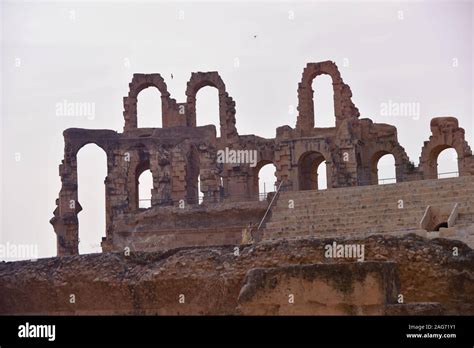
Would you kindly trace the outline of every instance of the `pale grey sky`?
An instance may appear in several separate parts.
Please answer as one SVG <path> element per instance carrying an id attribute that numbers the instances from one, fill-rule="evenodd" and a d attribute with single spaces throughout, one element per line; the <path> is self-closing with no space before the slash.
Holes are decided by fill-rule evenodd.
<path id="1" fill-rule="evenodd" d="M 432 117 L 450 115 L 458 118 L 470 144 L 474 144 L 473 94 L 473 1 L 425 2 L 323 2 L 307 1 L 295 2 L 271 1 L 183 2 L 87 1 L 25 2 L 1 1 L 1 108 L 2 166 L 0 243 L 33 243 L 38 245 L 40 257 L 55 255 L 55 235 L 49 223 L 60 187 L 58 166 L 63 156 L 63 130 L 72 127 L 123 130 L 122 99 L 128 92 L 128 84 L 134 72 L 161 72 L 173 98 L 184 102 L 186 85 L 192 71 L 219 71 L 237 106 L 237 127 L 240 134 L 255 134 L 265 137 L 274 137 L 276 127 L 287 124 L 294 127 L 296 119 L 297 86 L 306 63 L 329 60 L 337 62 L 344 79 L 351 87 L 354 101 L 363 117 L 397 126 L 400 141 L 413 161 L 418 164 L 421 148 L 429 136 L 429 122 Z M 105 154 L 86 147 L 79 154 L 79 199 L 84 209 L 80 214 L 81 252 L 93 251 L 103 233 L 103 182 L 105 175 Z M 316 125 L 328 126 L 333 124 L 332 98 L 328 79 L 316 79 L 313 86 L 322 88 L 316 108 Z M 198 95 L 198 125 L 217 123 L 217 93 L 211 88 L 203 88 Z M 150 88 L 141 93 L 139 101 L 139 124 L 148 125 L 159 112 L 159 95 Z M 95 117 L 58 115 L 57 105 L 66 102 L 95 105 Z M 419 103 L 420 115 L 382 115 L 383 103 Z M 272 182 L 270 171 L 266 170 L 262 180 Z M 390 177 L 390 171 L 381 168 L 380 177 Z M 442 170 L 449 170 L 455 162 L 451 160 Z"/>

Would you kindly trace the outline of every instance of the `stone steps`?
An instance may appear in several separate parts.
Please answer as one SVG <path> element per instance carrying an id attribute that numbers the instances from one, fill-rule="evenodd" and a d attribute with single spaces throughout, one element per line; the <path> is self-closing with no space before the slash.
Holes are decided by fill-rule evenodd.
<path id="1" fill-rule="evenodd" d="M 294 191 L 281 193 L 264 230 L 263 239 L 288 238 L 296 236 L 326 236 L 383 233 L 402 231 L 416 231 L 428 205 L 459 204 L 459 216 L 456 224 L 462 225 L 472 223 L 474 215 L 474 204 L 471 208 L 471 202 L 474 202 L 474 176 L 467 177 L 420 181 L 395 184 L 342 188 L 317 191 Z M 399 199 L 403 200 L 403 208 L 399 209 Z M 292 200 L 293 208 L 289 208 L 288 200 Z"/>

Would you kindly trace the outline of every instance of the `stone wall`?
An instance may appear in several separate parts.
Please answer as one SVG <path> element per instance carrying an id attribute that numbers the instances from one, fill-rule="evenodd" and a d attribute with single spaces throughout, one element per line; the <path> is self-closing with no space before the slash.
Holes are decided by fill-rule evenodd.
<path id="1" fill-rule="evenodd" d="M 430 240 L 411 234 L 400 237 L 393 237 L 378 235 L 360 239 L 328 238 L 270 242 L 244 246 L 223 246 L 183 248 L 160 252 L 107 253 L 4 263 L 0 262 L 0 314 L 148 314 L 175 315 L 289 314 L 432 314 L 474 315 L 474 251 L 460 241 L 442 239 Z M 334 243 L 343 244 L 359 244 L 365 247 L 364 262 L 344 258 L 326 258 L 326 247 Z M 289 294 L 294 295 L 294 304 L 289 304 Z"/>

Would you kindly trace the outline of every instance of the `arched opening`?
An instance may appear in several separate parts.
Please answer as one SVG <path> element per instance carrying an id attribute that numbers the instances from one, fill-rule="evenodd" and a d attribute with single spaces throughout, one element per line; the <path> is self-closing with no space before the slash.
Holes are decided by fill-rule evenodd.
<path id="1" fill-rule="evenodd" d="M 331 76 L 324 74 L 318 76 L 314 79 L 312 83 L 313 95 L 313 99 L 314 121 L 315 127 L 335 127 L 336 120 L 335 116 L 334 99 L 334 94 Z"/>
<path id="2" fill-rule="evenodd" d="M 441 228 L 448 228 L 448 223 L 446 222 L 442 222 L 440 223 L 434 227 L 433 231 L 440 231 Z"/>
<path id="3" fill-rule="evenodd" d="M 137 127 L 144 128 L 158 128 L 162 127 L 162 106 L 161 95 L 160 91 L 156 88 L 152 88 L 148 87 L 143 90 L 138 94 L 137 99 Z"/>
<path id="4" fill-rule="evenodd" d="M 138 183 L 138 189 L 137 187 L 138 197 L 138 207 L 141 208 L 147 209 L 152 206 L 151 201 L 153 185 L 153 178 L 152 173 L 150 169 L 145 169 L 139 174 L 137 179 Z"/>
<path id="5" fill-rule="evenodd" d="M 276 191 L 275 183 L 277 178 L 276 175 L 276 166 L 270 161 L 262 161 L 257 164 L 254 170 L 254 192 L 258 194 L 259 200 L 265 200 L 268 193 Z"/>
<path id="6" fill-rule="evenodd" d="M 101 243 L 103 237 L 105 237 L 106 226 L 105 181 L 107 174 L 107 157 L 103 149 L 95 144 L 87 144 L 78 151 L 77 158 L 77 166 L 78 199 L 83 209 L 78 215 L 79 225 L 79 253 L 84 254 L 102 252 Z"/>
<path id="7" fill-rule="evenodd" d="M 458 166 L 458 156 L 456 150 L 450 147 L 446 148 L 439 153 L 436 160 L 437 177 L 440 178 L 459 177 Z"/>
<path id="8" fill-rule="evenodd" d="M 375 154 L 372 160 L 371 169 L 371 184 L 376 185 L 396 183 L 396 172 L 395 159 L 393 155 L 387 152 L 380 152 Z"/>
<path id="9" fill-rule="evenodd" d="M 216 136 L 220 138 L 220 127 L 219 104 L 219 93 L 217 88 L 210 86 L 206 86 L 201 88 L 198 92 L 196 96 L 196 125 L 201 126 L 213 124 L 216 128 Z"/>
<path id="10" fill-rule="evenodd" d="M 325 160 L 324 156 L 321 153 L 312 151 L 313 152 L 308 152 L 302 155 L 298 163 L 299 180 L 299 190 L 312 190 L 325 189 L 329 186 L 327 184 L 328 182 L 328 168 L 324 162 L 324 166 L 320 166 Z M 323 167 L 320 169 L 318 168 Z"/>

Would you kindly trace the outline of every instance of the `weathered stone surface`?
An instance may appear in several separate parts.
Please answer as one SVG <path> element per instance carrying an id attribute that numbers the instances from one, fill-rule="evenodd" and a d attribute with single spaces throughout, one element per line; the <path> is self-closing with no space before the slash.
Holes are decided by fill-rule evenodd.
<path id="1" fill-rule="evenodd" d="M 388 304 L 396 302 L 399 291 L 399 282 L 396 264 L 392 262 L 362 262 L 356 263 L 294 265 L 274 268 L 254 268 L 248 272 L 239 296 L 238 313 L 245 315 L 370 315 L 380 315 L 385 314 L 385 309 Z M 287 298 L 287 304 L 283 300 Z"/>
<path id="2" fill-rule="evenodd" d="M 376 235 L 363 239 L 305 239 L 290 241 L 281 240 L 242 247 L 236 257 L 234 246 L 226 246 L 183 248 L 162 252 L 133 252 L 128 257 L 121 253 L 107 253 L 44 259 L 33 262 L 27 261 L 0 263 L 0 314 L 223 314 L 228 315 L 239 314 L 239 294 L 245 293 L 245 275 L 253 269 L 264 269 L 281 274 L 279 290 L 290 284 L 287 280 L 300 278 L 288 277 L 297 270 L 307 267 L 327 267 L 328 282 L 323 281 L 320 286 L 334 284 L 335 280 L 350 289 L 351 279 L 346 283 L 345 279 L 352 277 L 352 284 L 359 284 L 357 273 L 351 276 L 349 271 L 363 266 L 356 261 L 324 258 L 325 246 L 334 242 L 365 244 L 365 261 L 374 264 L 381 264 L 378 256 L 397 264 L 399 275 L 399 291 L 403 296 L 407 308 L 387 310 L 386 314 L 417 314 L 421 310 L 414 303 L 436 302 L 442 306 L 445 314 L 474 314 L 474 251 L 460 241 L 442 239 L 430 240 L 411 234 L 400 237 Z M 374 273 L 387 280 L 375 284 L 398 284 L 393 269 L 382 271 L 384 265 L 380 270 Z M 308 303 L 309 308 L 315 309 L 310 313 L 302 306 L 290 314 L 323 314 L 317 311 L 315 306 Z M 313 291 L 301 283 L 305 288 L 294 287 L 296 303 L 306 291 Z M 267 306 L 254 300 L 252 310 L 265 314 Z M 365 297 L 353 296 L 352 308 L 363 307 Z M 338 268 L 348 277 L 338 275 L 331 271 L 331 264 Z M 394 292 L 389 289 L 386 303 L 392 302 Z M 282 304 L 288 304 L 288 297 L 286 293 L 281 300 Z M 453 256 L 453 247 L 459 248 L 459 256 Z M 75 294 L 75 304 L 70 303 L 70 294 Z M 184 295 L 185 303 L 179 303 L 180 295 Z M 355 311 L 354 314 L 371 312 Z M 332 285 L 336 289 L 341 287 Z"/>

